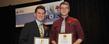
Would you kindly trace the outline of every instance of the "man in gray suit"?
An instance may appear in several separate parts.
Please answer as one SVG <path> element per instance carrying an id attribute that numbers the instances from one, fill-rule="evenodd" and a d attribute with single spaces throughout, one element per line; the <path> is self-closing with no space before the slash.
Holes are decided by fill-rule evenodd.
<path id="1" fill-rule="evenodd" d="M 37 6 L 39 7 L 36 7 L 34 16 L 35 16 L 36 19 L 33 21 L 25 24 L 23 30 L 21 32 L 19 40 L 19 44 L 34 44 L 34 37 L 41 37 L 45 38 L 49 37 L 49 30 L 46 25 L 43 24 L 44 18 L 45 18 L 45 14 L 46 12 L 45 7 L 41 6 Z"/>

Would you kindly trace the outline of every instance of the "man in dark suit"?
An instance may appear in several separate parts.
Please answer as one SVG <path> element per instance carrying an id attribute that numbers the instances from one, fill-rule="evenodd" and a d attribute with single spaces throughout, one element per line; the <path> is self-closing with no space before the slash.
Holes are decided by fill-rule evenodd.
<path id="1" fill-rule="evenodd" d="M 70 12 L 70 7 L 68 2 L 62 2 L 60 5 L 60 14 L 61 12 L 60 18 L 53 23 L 52 29 L 50 34 L 51 44 L 57 44 L 58 40 L 58 34 L 61 33 L 72 33 L 73 37 L 72 38 L 72 44 L 81 44 L 82 40 L 83 42 L 84 34 L 82 28 L 79 21 L 75 18 L 68 16 L 69 10 Z"/>
<path id="2" fill-rule="evenodd" d="M 49 36 L 49 30 L 47 26 L 43 24 L 43 23 L 45 16 L 46 10 L 45 12 L 45 7 L 41 6 L 38 6 L 35 10 L 35 14 L 34 15 L 36 19 L 33 21 L 25 24 L 23 30 L 22 30 L 20 35 L 19 44 L 34 44 L 34 37 L 48 38 Z"/>

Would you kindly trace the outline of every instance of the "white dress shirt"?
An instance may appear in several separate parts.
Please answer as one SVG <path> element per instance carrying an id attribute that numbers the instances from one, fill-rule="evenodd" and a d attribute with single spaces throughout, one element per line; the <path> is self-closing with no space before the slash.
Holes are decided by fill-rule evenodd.
<path id="1" fill-rule="evenodd" d="M 63 16 L 62 15 L 63 19 L 61 26 L 61 31 L 59 32 L 64 33 L 65 33 L 65 18 L 68 16 Z"/>

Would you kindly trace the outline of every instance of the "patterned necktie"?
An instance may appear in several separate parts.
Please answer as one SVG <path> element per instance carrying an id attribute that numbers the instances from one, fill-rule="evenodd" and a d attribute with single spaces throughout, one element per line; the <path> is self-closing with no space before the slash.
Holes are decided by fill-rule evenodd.
<path id="1" fill-rule="evenodd" d="M 44 29 L 42 23 L 40 26 L 39 24 L 40 36 L 40 37 L 44 37 Z"/>
<path id="2" fill-rule="evenodd" d="M 64 18 L 61 25 L 61 33 L 65 33 L 65 18 Z"/>

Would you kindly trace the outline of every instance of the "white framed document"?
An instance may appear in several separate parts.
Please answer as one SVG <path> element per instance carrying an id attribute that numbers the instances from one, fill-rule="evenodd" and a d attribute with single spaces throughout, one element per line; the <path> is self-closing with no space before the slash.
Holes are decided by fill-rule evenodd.
<path id="1" fill-rule="evenodd" d="M 59 32 L 58 39 L 58 44 L 72 44 L 72 34 L 70 33 L 62 33 L 64 34 L 60 33 Z"/>
<path id="2" fill-rule="evenodd" d="M 34 37 L 34 44 L 49 44 L 49 38 L 42 38 Z"/>

